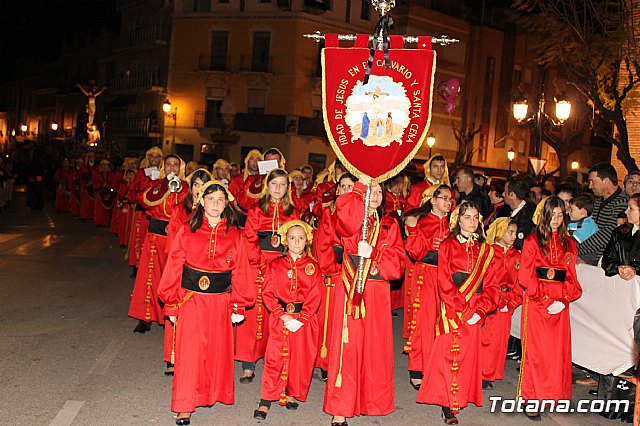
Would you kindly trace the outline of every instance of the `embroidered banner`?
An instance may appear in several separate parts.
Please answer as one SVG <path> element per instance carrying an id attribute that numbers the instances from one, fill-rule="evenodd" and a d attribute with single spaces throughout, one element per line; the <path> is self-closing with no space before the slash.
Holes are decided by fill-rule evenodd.
<path id="1" fill-rule="evenodd" d="M 390 46 L 389 52 L 390 66 L 386 70 L 383 51 L 376 51 L 368 84 L 363 84 L 369 53 L 368 43 L 369 35 L 359 34 L 353 48 L 340 48 L 336 34 L 325 34 L 325 47 L 322 52 L 323 86 L 323 109 L 325 128 L 332 147 L 340 160 L 351 173 L 360 177 L 367 176 L 374 183 L 379 183 L 399 173 L 416 154 L 427 134 L 430 124 L 434 75 L 436 66 L 436 53 L 432 50 L 431 37 L 419 37 L 418 49 L 404 49 L 403 36 L 389 36 Z"/>

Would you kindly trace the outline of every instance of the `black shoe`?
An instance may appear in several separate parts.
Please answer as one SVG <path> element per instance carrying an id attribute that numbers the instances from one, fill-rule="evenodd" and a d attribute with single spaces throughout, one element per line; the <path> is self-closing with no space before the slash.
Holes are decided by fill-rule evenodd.
<path id="1" fill-rule="evenodd" d="M 413 378 L 410 378 L 410 383 L 411 385 L 414 389 L 419 391 L 421 386 L 422 382 L 418 383 L 415 383 Z"/>
<path id="2" fill-rule="evenodd" d="M 247 384 L 252 383 L 255 377 L 255 374 L 253 373 L 252 372 L 251 376 L 245 377 L 241 377 L 239 380 L 239 382 L 243 384 Z"/>
<path id="3" fill-rule="evenodd" d="M 166 369 L 164 373 L 165 376 L 173 376 L 174 374 L 174 364 L 173 364 L 170 362 L 166 362 Z"/>
<path id="4" fill-rule="evenodd" d="M 491 381 L 486 380 L 482 380 L 482 389 L 485 390 L 492 390 L 493 388 L 493 382 Z"/>
<path id="5" fill-rule="evenodd" d="M 588 393 L 593 396 L 597 396 L 598 394 L 598 393 L 597 389 L 591 389 L 593 390 L 589 390 Z"/>
<path id="6" fill-rule="evenodd" d="M 453 425 L 458 424 L 458 419 L 449 407 L 442 407 L 442 418 L 445 424 L 449 425 Z"/>
<path id="7" fill-rule="evenodd" d="M 331 426 L 348 426 L 346 419 L 342 422 L 334 422 L 332 419 L 331 423 Z"/>
<path id="8" fill-rule="evenodd" d="M 254 410 L 254 416 L 253 414 L 254 419 L 259 420 L 265 420 L 267 416 L 268 412 L 258 410 Z"/>
<path id="9" fill-rule="evenodd" d="M 526 416 L 529 420 L 534 421 L 541 421 L 541 417 L 539 413 L 525 413 Z"/>
<path id="10" fill-rule="evenodd" d="M 137 325 L 133 332 L 135 333 L 139 333 L 143 334 L 151 329 L 151 322 L 147 322 L 140 320 Z"/>
<path id="11" fill-rule="evenodd" d="M 130 278 L 134 278 L 136 277 L 138 268 L 136 267 L 132 267 L 132 271 L 130 275 Z"/>
<path id="12" fill-rule="evenodd" d="M 176 421 L 176 425 L 189 425 L 190 423 L 190 417 L 186 417 L 188 418 L 182 418 L 178 419 L 177 417 Z"/>
<path id="13" fill-rule="evenodd" d="M 286 409 L 291 410 L 297 410 L 299 406 L 300 405 L 296 402 L 286 402 L 285 407 Z"/>
<path id="14" fill-rule="evenodd" d="M 328 374 L 327 370 L 325 370 L 321 369 L 320 371 L 321 377 L 324 383 L 325 382 L 326 382 L 328 378 Z"/>

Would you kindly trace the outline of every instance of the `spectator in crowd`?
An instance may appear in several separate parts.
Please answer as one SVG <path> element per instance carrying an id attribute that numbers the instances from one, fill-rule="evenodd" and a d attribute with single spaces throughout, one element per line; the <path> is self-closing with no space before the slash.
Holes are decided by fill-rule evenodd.
<path id="1" fill-rule="evenodd" d="M 505 202 L 511 209 L 510 217 L 514 219 L 518 225 L 518 229 L 517 238 L 514 244 L 515 249 L 521 250 L 524 239 L 534 230 L 534 224 L 532 220 L 536 207 L 534 204 L 526 201 L 528 194 L 528 186 L 526 182 L 520 178 L 516 177 L 511 177 L 505 184 L 504 196 Z"/>
<path id="2" fill-rule="evenodd" d="M 636 170 L 628 173 L 625 177 L 623 183 L 624 187 L 624 191 L 628 197 L 631 197 L 632 195 L 640 193 L 640 171 Z"/>
<path id="3" fill-rule="evenodd" d="M 509 217 L 511 208 L 505 204 L 504 195 L 505 181 L 500 179 L 492 179 L 492 180 L 488 188 L 488 196 L 492 205 L 492 212 L 484 219 L 484 227 L 486 228 L 498 218 L 503 217 Z"/>
<path id="4" fill-rule="evenodd" d="M 617 172 L 611 164 L 605 163 L 601 163 L 592 167 L 588 172 L 589 187 L 594 193 L 596 197 L 592 214 L 599 231 L 579 245 L 579 258 L 585 263 L 596 266 L 603 252 L 611 237 L 613 231 L 617 225 L 617 220 L 618 214 L 625 211 L 628 201 L 627 197 L 618 186 Z"/>
<path id="5" fill-rule="evenodd" d="M 487 189 L 486 185 L 488 180 L 486 176 L 481 174 L 477 174 L 474 179 L 474 183 L 480 187 L 485 194 L 487 193 Z"/>
<path id="6" fill-rule="evenodd" d="M 489 216 L 492 210 L 491 203 L 486 195 L 485 195 L 480 186 L 475 183 L 475 174 L 471 168 L 466 167 L 457 171 L 455 177 L 455 184 L 460 194 L 457 204 L 460 204 L 464 201 L 473 201 L 480 209 L 479 213 L 481 214 L 483 218 Z"/>
<path id="7" fill-rule="evenodd" d="M 594 221 L 592 216 L 594 200 L 590 194 L 582 194 L 572 199 L 570 203 L 569 215 L 570 221 L 567 226 L 568 232 L 576 241 L 578 246 L 587 239 L 598 231 L 598 227 Z"/>
<path id="8" fill-rule="evenodd" d="M 578 195 L 577 190 L 573 186 L 569 184 L 564 183 L 557 186 L 555 193 L 556 196 L 564 201 L 566 211 L 569 212 L 570 210 L 570 201 Z"/>
<path id="9" fill-rule="evenodd" d="M 626 213 L 623 212 L 623 213 L 618 214 L 617 221 L 617 226 L 619 226 L 628 223 L 628 219 Z"/>
<path id="10" fill-rule="evenodd" d="M 530 185 L 530 200 L 533 204 L 537 206 L 538 203 L 542 200 L 543 196 L 543 189 L 541 184 L 537 182 L 534 182 L 534 183 Z"/>

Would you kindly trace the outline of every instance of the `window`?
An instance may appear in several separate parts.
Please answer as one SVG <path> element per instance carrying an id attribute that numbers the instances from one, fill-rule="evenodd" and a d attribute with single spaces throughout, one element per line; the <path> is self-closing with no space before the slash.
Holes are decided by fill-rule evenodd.
<path id="1" fill-rule="evenodd" d="M 265 113 L 266 95 L 266 90 L 262 89 L 249 89 L 247 93 L 247 104 L 248 110 L 246 111 L 250 114 L 259 114 L 261 115 Z"/>
<path id="2" fill-rule="evenodd" d="M 229 0 L 219 0 L 219 3 L 229 3 Z"/>
<path id="3" fill-rule="evenodd" d="M 227 60 L 228 38 L 228 31 L 213 31 L 211 41 L 212 39 L 211 50 L 211 70 L 223 71 L 227 71 Z"/>
<path id="4" fill-rule="evenodd" d="M 220 108 L 222 104 L 222 99 L 206 99 L 205 123 L 205 127 L 208 128 L 221 127 L 221 121 Z"/>
<path id="5" fill-rule="evenodd" d="M 211 10 L 211 0 L 194 0 L 194 12 L 210 12 Z"/>
<path id="6" fill-rule="evenodd" d="M 362 0 L 361 15 L 361 19 L 366 21 L 370 20 L 371 12 L 371 4 L 369 0 Z"/>
<path id="7" fill-rule="evenodd" d="M 485 135 L 481 134 L 480 136 L 480 140 L 478 152 L 478 161 L 482 162 L 486 162 L 487 160 L 488 144 L 488 137 Z"/>
<path id="8" fill-rule="evenodd" d="M 254 32 L 253 37 L 253 47 L 252 56 L 251 71 L 256 72 L 267 72 L 269 64 L 270 32 Z"/>

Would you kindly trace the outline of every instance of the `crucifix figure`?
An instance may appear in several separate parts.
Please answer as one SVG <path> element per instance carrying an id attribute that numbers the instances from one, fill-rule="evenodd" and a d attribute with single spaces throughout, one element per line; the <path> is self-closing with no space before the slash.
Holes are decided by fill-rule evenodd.
<path id="1" fill-rule="evenodd" d="M 96 98 L 106 90 L 106 86 L 98 90 L 98 86 L 89 86 L 85 87 L 78 83 L 77 86 L 81 91 L 88 99 L 86 110 L 88 117 L 87 128 L 90 129 L 93 124 L 96 108 Z"/>
<path id="2" fill-rule="evenodd" d="M 365 92 L 365 95 L 370 96 L 372 96 L 373 102 L 373 108 L 374 118 L 378 118 L 380 111 L 381 113 L 379 102 L 379 98 L 382 96 L 389 96 L 389 93 L 383 92 L 379 86 L 376 86 L 373 92 Z"/>

